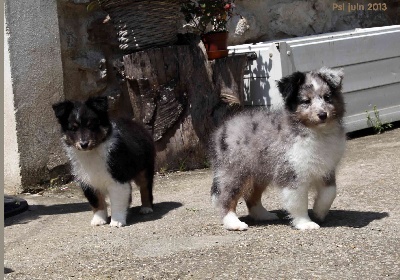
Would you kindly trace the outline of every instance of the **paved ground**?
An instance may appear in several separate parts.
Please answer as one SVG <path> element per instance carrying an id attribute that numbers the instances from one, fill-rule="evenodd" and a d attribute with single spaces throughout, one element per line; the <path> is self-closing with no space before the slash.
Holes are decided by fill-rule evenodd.
<path id="1" fill-rule="evenodd" d="M 138 193 L 136 189 L 128 220 L 129 226 L 119 229 L 106 226 L 90 227 L 91 211 L 78 189 L 71 185 L 39 195 L 22 196 L 30 203 L 30 210 L 19 215 L 5 220 L 4 238 L 5 242 L 5 279 L 323 279 L 400 279 L 400 128 L 381 135 L 363 137 L 348 141 L 348 148 L 338 174 L 339 193 L 327 220 L 320 230 L 303 232 L 292 229 L 285 220 L 275 223 L 255 224 L 247 218 L 243 201 L 239 206 L 239 215 L 252 226 L 245 232 L 229 232 L 222 228 L 215 210 L 210 206 L 209 195 L 211 172 L 207 170 L 171 174 L 157 177 L 155 188 L 155 213 L 140 217 Z M 265 195 L 264 201 L 271 210 L 281 209 L 274 190 Z"/>

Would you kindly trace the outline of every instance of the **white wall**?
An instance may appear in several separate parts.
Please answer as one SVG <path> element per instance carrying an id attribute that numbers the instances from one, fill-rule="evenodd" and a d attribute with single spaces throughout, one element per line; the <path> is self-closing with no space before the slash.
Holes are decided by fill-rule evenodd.
<path id="1" fill-rule="evenodd" d="M 14 110 L 14 106 L 12 84 L 10 64 L 10 59 L 8 43 L 8 36 L 6 28 L 4 24 L 4 179 L 5 193 L 12 194 L 18 193 L 22 190 L 21 185 L 21 180 L 19 164 L 19 157 L 17 141 L 16 122 Z"/>

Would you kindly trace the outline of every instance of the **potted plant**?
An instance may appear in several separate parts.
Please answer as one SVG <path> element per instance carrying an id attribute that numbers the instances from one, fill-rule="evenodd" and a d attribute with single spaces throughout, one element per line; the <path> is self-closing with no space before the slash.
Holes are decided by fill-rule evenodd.
<path id="1" fill-rule="evenodd" d="M 183 14 L 187 23 L 186 27 L 190 27 L 199 33 L 205 46 L 209 60 L 224 57 L 228 55 L 227 45 L 228 33 L 226 25 L 233 15 L 234 4 L 234 0 L 187 0 L 182 3 L 181 7 L 181 11 Z"/>

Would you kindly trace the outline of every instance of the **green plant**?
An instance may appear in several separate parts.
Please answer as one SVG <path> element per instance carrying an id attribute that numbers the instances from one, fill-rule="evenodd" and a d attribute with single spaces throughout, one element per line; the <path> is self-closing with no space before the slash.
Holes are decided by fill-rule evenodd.
<path id="1" fill-rule="evenodd" d="M 368 125 L 374 129 L 375 133 L 379 134 L 383 132 L 388 129 L 390 129 L 393 125 L 390 123 L 386 123 L 382 122 L 379 115 L 379 111 L 378 111 L 376 106 L 373 107 L 374 118 L 372 117 L 371 116 L 367 109 L 366 111 L 367 115 L 367 121 Z"/>
<path id="2" fill-rule="evenodd" d="M 211 25 L 212 29 L 211 32 L 218 32 L 227 31 L 226 25 L 232 16 L 234 7 L 234 0 L 188 0 L 183 2 L 181 7 L 181 11 L 184 15 L 185 19 L 189 26 L 195 29 L 203 35 L 206 31 L 208 26 Z"/>
<path id="3" fill-rule="evenodd" d="M 187 158 L 180 158 L 178 162 L 179 166 L 179 171 L 181 172 L 187 170 L 187 168 L 186 164 Z"/>
<path id="4" fill-rule="evenodd" d="M 167 173 L 168 167 L 169 166 L 164 166 L 160 168 L 158 172 L 160 175 L 165 175 Z"/>

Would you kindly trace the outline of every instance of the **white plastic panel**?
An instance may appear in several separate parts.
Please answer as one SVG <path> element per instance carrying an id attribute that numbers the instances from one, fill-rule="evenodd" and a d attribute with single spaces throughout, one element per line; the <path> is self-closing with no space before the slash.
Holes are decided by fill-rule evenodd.
<path id="1" fill-rule="evenodd" d="M 350 65 L 343 67 L 345 74 L 343 89 L 345 93 L 356 91 L 398 83 L 400 83 L 400 53 L 399 56 L 392 58 L 388 59 L 378 60 L 362 63 Z"/>
<path id="2" fill-rule="evenodd" d="M 245 104 L 247 106 L 261 106 L 259 105 L 268 106 L 281 106 L 283 103 L 283 101 L 278 89 L 277 89 L 275 80 L 271 79 L 263 78 L 244 78 Z"/>
<path id="3" fill-rule="evenodd" d="M 400 29 L 390 31 L 365 34 L 354 36 L 344 37 L 336 39 L 329 39 L 321 41 L 293 44 L 292 42 L 286 43 L 288 46 L 286 50 L 287 59 L 292 65 L 292 71 L 309 71 L 324 66 L 328 66 L 333 68 L 360 63 L 364 63 L 370 61 L 386 59 L 400 56 Z"/>
<path id="4" fill-rule="evenodd" d="M 347 131 L 353 131 L 368 128 L 366 110 L 373 111 L 373 107 L 376 106 L 380 114 L 381 121 L 391 122 L 400 120 L 400 26 L 388 26 L 317 35 L 290 39 L 278 42 L 267 42 L 255 44 L 248 44 L 230 47 L 230 53 L 241 53 L 255 51 L 258 56 L 257 60 L 250 63 L 244 78 L 245 88 L 245 105 L 254 105 L 281 106 L 282 100 L 276 86 L 276 81 L 295 71 L 308 71 L 317 69 L 323 66 L 334 68 L 344 68 L 345 74 L 343 89 L 347 109 L 345 121 Z"/>
<path id="5" fill-rule="evenodd" d="M 393 107 L 397 106 L 400 108 L 400 83 L 395 84 L 385 85 L 385 86 L 361 90 L 348 93 L 345 93 L 346 111 L 346 116 L 350 116 L 360 114 L 365 114 L 366 110 L 372 111 L 375 105 L 379 111 L 385 108 Z"/>
<path id="6" fill-rule="evenodd" d="M 237 53 L 254 52 L 258 55 L 256 59 L 248 62 L 247 69 L 245 70 L 244 81 L 245 105 L 258 106 L 263 105 L 265 106 L 278 105 L 282 103 L 282 99 L 278 90 L 276 81 L 282 78 L 282 71 L 281 67 L 280 54 L 275 44 L 260 44 L 256 46 L 251 45 L 235 49 L 231 49 L 231 53 Z"/>
<path id="7" fill-rule="evenodd" d="M 362 113 L 353 115 L 349 115 L 344 118 L 345 128 L 346 132 L 357 131 L 368 127 L 367 118 L 367 112 Z M 385 123 L 389 123 L 400 120 L 400 105 L 391 107 L 387 107 L 379 109 L 379 117 L 381 121 Z M 374 118 L 373 107 L 369 111 L 371 117 Z"/>

